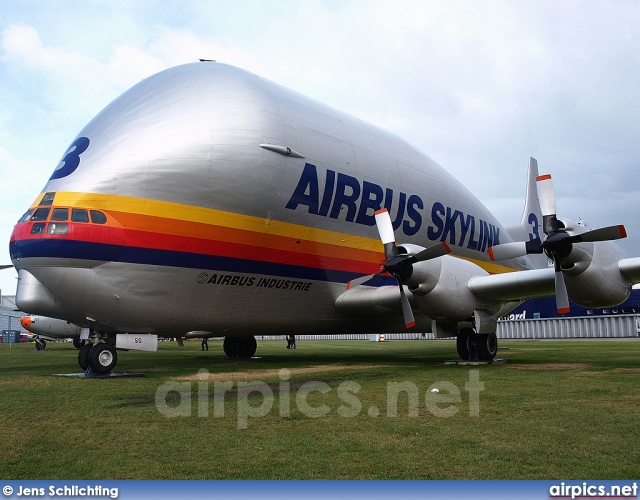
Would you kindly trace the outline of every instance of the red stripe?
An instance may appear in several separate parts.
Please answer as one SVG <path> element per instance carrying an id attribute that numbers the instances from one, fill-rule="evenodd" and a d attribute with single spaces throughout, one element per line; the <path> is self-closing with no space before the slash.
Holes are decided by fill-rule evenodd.
<path id="1" fill-rule="evenodd" d="M 335 246 L 329 248 L 325 245 L 320 248 L 332 252 L 328 255 L 260 246 L 264 239 L 257 237 L 254 244 L 240 243 L 143 231 L 129 230 L 92 224 L 70 224 L 70 233 L 66 235 L 30 234 L 32 224 L 28 223 L 15 228 L 13 236 L 17 240 L 40 239 L 61 239 L 75 241 L 87 241 L 95 243 L 172 251 L 187 252 L 196 254 L 229 257 L 248 260 L 343 271 L 366 274 L 374 274 L 379 270 L 381 255 L 373 252 L 352 251 L 348 248 Z M 364 255 L 369 256 L 367 260 L 361 260 Z M 307 243 L 313 246 L 313 241 Z"/>
<path id="2" fill-rule="evenodd" d="M 545 174 L 538 176 L 536 179 L 536 181 L 541 181 L 551 179 L 551 174 Z"/>

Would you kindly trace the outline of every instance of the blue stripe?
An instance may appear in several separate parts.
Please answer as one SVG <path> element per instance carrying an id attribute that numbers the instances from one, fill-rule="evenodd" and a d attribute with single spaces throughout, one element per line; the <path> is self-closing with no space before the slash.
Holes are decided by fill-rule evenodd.
<path id="1" fill-rule="evenodd" d="M 36 257 L 89 260 L 163 266 L 267 275 L 330 282 L 344 283 L 363 275 L 358 273 L 311 267 L 219 256 L 167 250 L 151 249 L 89 242 L 66 240 L 35 239 L 31 240 L 12 241 L 10 245 L 11 259 L 23 259 Z M 395 285 L 395 279 L 388 277 L 377 277 L 367 283 L 368 286 Z"/>

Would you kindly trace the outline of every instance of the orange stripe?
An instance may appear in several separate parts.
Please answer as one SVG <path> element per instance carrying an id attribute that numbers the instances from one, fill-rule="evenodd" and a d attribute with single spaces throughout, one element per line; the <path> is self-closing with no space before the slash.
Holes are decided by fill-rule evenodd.
<path id="1" fill-rule="evenodd" d="M 379 264 L 384 259 L 382 251 L 378 252 L 374 249 L 368 250 L 362 250 L 352 247 L 335 245 L 309 240 L 304 240 L 265 233 L 258 233 L 251 231 L 188 221 L 180 221 L 158 217 L 133 214 L 122 212 L 110 212 L 122 225 L 128 231 L 139 231 L 156 233 L 163 235 L 182 236 L 258 247 L 291 252 L 297 252 L 308 255 L 319 255 L 326 258 L 350 259 L 362 262 Z M 343 235 L 341 241 L 342 245 L 348 239 L 349 235 Z"/>

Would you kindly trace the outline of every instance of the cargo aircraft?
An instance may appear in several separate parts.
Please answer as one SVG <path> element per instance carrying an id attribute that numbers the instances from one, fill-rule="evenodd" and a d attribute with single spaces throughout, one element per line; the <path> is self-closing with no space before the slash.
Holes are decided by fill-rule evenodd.
<path id="1" fill-rule="evenodd" d="M 117 349 L 156 349 L 157 337 L 224 336 L 224 352 L 231 357 L 251 357 L 256 351 L 255 335 L 396 332 L 409 328 L 443 337 L 456 337 L 459 357 L 491 359 L 497 354 L 496 321 L 524 299 L 556 294 L 559 312 L 569 309 L 569 299 L 582 306 L 611 306 L 623 302 L 640 278 L 640 258 L 628 258 L 612 240 L 626 236 L 622 225 L 589 231 L 556 214 L 554 189 L 550 175 L 538 176 L 536 159 L 529 160 L 529 179 L 522 223 L 506 228 L 465 187 L 431 159 L 395 135 L 241 69 L 216 62 L 200 62 L 171 68 L 143 80 L 107 106 L 74 138 L 41 193 L 15 226 L 10 243 L 11 260 L 18 272 L 16 304 L 25 313 L 61 319 L 82 327 L 79 366 L 95 373 L 109 373 L 117 363 Z"/>

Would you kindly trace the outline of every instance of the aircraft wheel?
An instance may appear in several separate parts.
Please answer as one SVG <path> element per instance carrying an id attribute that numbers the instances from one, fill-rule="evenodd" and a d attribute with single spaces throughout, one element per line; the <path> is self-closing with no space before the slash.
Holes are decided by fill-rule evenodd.
<path id="1" fill-rule="evenodd" d="M 73 345 L 76 349 L 80 349 L 84 344 L 85 346 L 85 341 L 83 340 L 77 339 L 73 339 L 72 344 L 73 342 Z"/>
<path id="2" fill-rule="evenodd" d="M 464 328 L 459 331 L 456 342 L 457 351 L 459 356 L 461 360 L 468 361 L 470 357 L 470 341 L 472 337 L 476 333 L 470 328 Z"/>
<path id="3" fill-rule="evenodd" d="M 223 349 L 227 357 L 232 358 L 238 357 L 237 350 L 238 352 L 236 339 L 234 338 L 225 337 L 223 343 Z"/>
<path id="4" fill-rule="evenodd" d="M 478 334 L 476 340 L 478 348 L 478 355 L 479 359 L 484 360 L 493 360 L 497 353 L 498 346 L 498 342 L 497 337 L 495 333 L 491 333 L 489 334 Z"/>
<path id="5" fill-rule="evenodd" d="M 257 342 L 254 336 L 250 336 L 246 337 L 237 339 L 239 344 L 239 353 L 238 357 L 244 358 L 248 358 L 252 357 L 255 353 L 257 349 Z"/>
<path id="6" fill-rule="evenodd" d="M 41 339 L 37 339 L 35 342 L 36 348 L 37 351 L 44 350 L 46 347 L 46 341 Z"/>
<path id="7" fill-rule="evenodd" d="M 246 336 L 248 337 L 233 338 L 225 337 L 223 344 L 223 349 L 226 355 L 231 358 L 249 358 L 253 356 L 257 349 L 257 342 L 254 336 Z"/>
<path id="8" fill-rule="evenodd" d="M 89 353 L 89 364 L 93 371 L 99 374 L 106 374 L 112 371 L 117 362 L 117 351 L 112 345 L 105 343 L 101 343 L 94 346 Z"/>
<path id="9" fill-rule="evenodd" d="M 78 364 L 84 372 L 89 366 L 89 354 L 93 346 L 92 344 L 86 344 L 81 346 L 78 353 Z"/>

